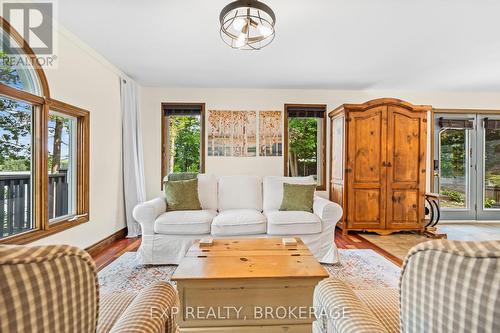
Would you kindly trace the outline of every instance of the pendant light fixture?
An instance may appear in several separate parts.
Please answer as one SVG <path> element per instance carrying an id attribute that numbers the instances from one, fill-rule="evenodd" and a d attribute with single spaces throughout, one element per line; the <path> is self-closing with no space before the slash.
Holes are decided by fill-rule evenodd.
<path id="1" fill-rule="evenodd" d="M 275 26 L 276 18 L 274 13 L 270 7 L 260 1 L 254 0 L 238 0 L 229 4 L 222 9 L 219 19 L 221 24 L 220 31 L 221 37 L 226 44 L 235 49 L 248 50 L 258 50 L 268 45 L 273 41 L 275 34 Z"/>

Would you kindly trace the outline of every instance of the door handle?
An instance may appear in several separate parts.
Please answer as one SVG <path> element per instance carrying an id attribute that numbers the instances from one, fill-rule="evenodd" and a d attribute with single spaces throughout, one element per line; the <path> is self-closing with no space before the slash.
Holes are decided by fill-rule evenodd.
<path id="1" fill-rule="evenodd" d="M 386 167 L 386 163 L 384 160 L 382 163 L 383 168 L 384 167 Z"/>
<path id="2" fill-rule="evenodd" d="M 387 165 L 387 167 L 392 167 L 392 166 L 391 162 L 388 162 Z"/>

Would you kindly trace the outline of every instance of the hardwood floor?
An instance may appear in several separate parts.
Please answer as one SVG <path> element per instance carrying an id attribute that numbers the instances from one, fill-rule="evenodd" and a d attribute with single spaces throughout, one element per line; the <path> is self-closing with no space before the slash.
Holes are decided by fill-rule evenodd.
<path id="1" fill-rule="evenodd" d="M 105 267 L 126 252 L 132 252 L 137 250 L 140 244 L 141 238 L 126 238 L 114 242 L 105 248 L 98 254 L 93 257 L 96 263 L 97 269 L 98 271 Z M 355 233 L 343 236 L 341 231 L 337 228 L 335 236 L 335 241 L 338 248 L 345 249 L 371 249 L 380 254 L 392 262 L 399 266 L 402 264 L 402 260 L 401 260 L 366 240 L 360 237 Z"/>
<path id="2" fill-rule="evenodd" d="M 352 232 L 346 236 L 342 235 L 342 231 L 336 228 L 335 241 L 338 248 L 345 249 L 371 249 L 378 253 L 390 261 L 399 266 L 401 266 L 403 261 L 397 257 L 393 255 L 381 248 L 365 239 L 361 237 L 356 233 Z"/>
<path id="3" fill-rule="evenodd" d="M 138 248 L 140 244 L 141 240 L 140 238 L 125 238 L 120 240 L 116 241 L 105 248 L 98 254 L 93 257 L 98 271 L 106 266 L 126 252 L 135 252 Z"/>

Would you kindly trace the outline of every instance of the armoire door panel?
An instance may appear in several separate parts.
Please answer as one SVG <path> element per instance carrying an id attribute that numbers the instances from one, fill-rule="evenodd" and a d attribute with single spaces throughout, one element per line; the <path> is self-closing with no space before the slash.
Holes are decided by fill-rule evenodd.
<path id="1" fill-rule="evenodd" d="M 419 202 L 418 197 L 419 195 L 418 190 L 394 190 L 391 198 L 392 204 L 392 216 L 387 220 L 390 220 L 392 225 L 396 224 L 398 225 L 412 223 L 410 224 L 418 223 L 418 216 Z"/>
<path id="2" fill-rule="evenodd" d="M 348 117 L 347 168 L 346 176 L 348 183 L 347 193 L 348 213 L 348 227 L 353 228 L 385 228 L 386 174 L 382 163 L 386 158 L 385 144 L 387 133 L 386 122 L 387 106 L 379 106 L 362 112 L 349 112 Z"/>
<path id="3" fill-rule="evenodd" d="M 382 142 L 383 120 L 383 109 L 372 112 L 366 112 L 361 115 L 353 115 L 352 120 L 354 129 L 353 134 L 355 137 L 355 152 L 352 157 L 354 160 L 354 167 L 353 174 L 355 183 L 381 183 L 381 162 L 383 145 Z"/>
<path id="4" fill-rule="evenodd" d="M 416 113 L 399 106 L 389 106 L 387 115 L 388 119 L 387 152 L 387 219 L 386 224 L 388 229 L 409 228 L 420 228 L 424 214 L 425 173 L 426 127 L 426 114 L 422 112 Z"/>
<path id="5" fill-rule="evenodd" d="M 420 130 L 420 118 L 412 118 L 400 113 L 392 113 L 394 128 L 392 128 L 393 144 L 393 161 L 391 170 L 393 182 L 404 182 L 413 183 L 417 186 L 419 179 L 419 164 L 414 162 L 419 160 Z"/>
<path id="6" fill-rule="evenodd" d="M 379 189 L 354 189 L 354 199 L 355 205 L 354 212 L 355 212 L 353 221 L 352 225 L 360 227 L 369 227 L 374 225 L 378 226 L 380 223 L 381 207 L 380 207 L 382 199 L 381 190 Z"/>

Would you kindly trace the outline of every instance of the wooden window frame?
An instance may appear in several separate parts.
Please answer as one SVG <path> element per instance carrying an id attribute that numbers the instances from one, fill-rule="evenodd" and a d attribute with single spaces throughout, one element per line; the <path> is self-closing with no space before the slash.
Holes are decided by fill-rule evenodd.
<path id="1" fill-rule="evenodd" d="M 200 134 L 201 138 L 200 143 L 200 173 L 204 173 L 205 171 L 206 140 L 205 135 L 205 103 L 196 103 L 190 102 L 186 103 L 176 102 L 165 102 L 161 104 L 161 135 L 162 139 L 161 144 L 161 188 L 163 188 L 163 180 L 166 175 L 167 177 L 169 155 L 168 144 L 168 129 L 166 125 L 165 118 L 167 117 L 164 111 L 170 107 L 187 106 L 191 106 L 200 107 Z"/>
<path id="2" fill-rule="evenodd" d="M 12 37 L 22 46 L 25 53 L 31 61 L 42 91 L 40 96 L 5 85 L 0 82 L 0 96 L 17 100 L 33 105 L 32 158 L 32 172 L 33 176 L 32 185 L 32 217 L 33 229 L 31 230 L 0 239 L 0 244 L 26 244 L 76 226 L 89 221 L 89 187 L 90 145 L 90 115 L 89 111 L 50 98 L 49 88 L 45 74 L 32 50 L 17 31 L 2 17 L 0 17 L 1 28 Z M 54 111 L 75 117 L 77 120 L 76 183 L 76 213 L 65 217 L 53 223 L 49 223 L 48 207 L 48 125 L 50 111 Z"/>
<path id="3" fill-rule="evenodd" d="M 284 162 L 284 176 L 289 176 L 288 165 L 289 146 L 288 131 L 288 127 L 289 123 L 288 118 L 288 108 L 296 108 L 298 107 L 307 109 L 308 108 L 324 108 L 324 113 L 322 135 L 321 141 L 322 147 L 321 146 L 322 154 L 322 161 L 320 161 L 322 167 L 321 174 L 321 183 L 315 188 L 319 191 L 325 191 L 327 190 L 326 186 L 327 182 L 326 177 L 326 163 L 327 155 L 326 157 L 327 134 L 327 104 L 284 104 L 284 146 L 283 150 Z M 316 112 L 317 110 L 313 111 Z"/>

